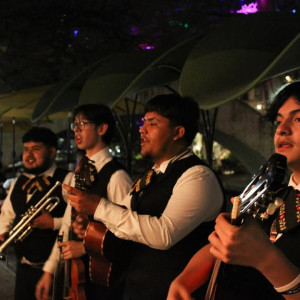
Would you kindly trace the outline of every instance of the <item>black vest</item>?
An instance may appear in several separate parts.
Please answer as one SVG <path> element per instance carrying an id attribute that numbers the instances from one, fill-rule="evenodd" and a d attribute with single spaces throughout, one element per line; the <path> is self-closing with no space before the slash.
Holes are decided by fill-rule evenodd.
<path id="1" fill-rule="evenodd" d="M 24 241 L 16 243 L 15 246 L 16 254 L 18 258 L 24 257 L 31 262 L 38 263 L 44 263 L 50 254 L 58 232 L 58 230 L 49 229 L 45 230 L 33 229 L 33 230 Z M 24 175 L 22 175 L 18 178 L 13 190 L 10 198 L 11 200 L 12 206 L 16 215 L 13 225 L 14 227 L 21 219 L 21 215 L 27 211 L 29 207 L 38 203 L 54 184 L 58 181 L 62 182 L 69 171 L 57 167 L 52 178 L 48 178 L 51 184 L 48 189 L 41 192 L 37 190 L 28 203 L 26 203 L 27 193 L 21 189 L 22 187 L 29 178 Z M 66 203 L 62 197 L 61 188 L 57 187 L 49 197 L 55 196 L 59 197 L 60 201 L 58 205 L 50 214 L 54 217 L 62 217 L 66 207 Z"/>
<path id="2" fill-rule="evenodd" d="M 112 160 L 104 165 L 100 171 L 96 174 L 95 179 L 92 186 L 88 189 L 89 191 L 98 195 L 102 197 L 107 198 L 107 187 L 111 177 L 115 172 L 124 168 L 117 160 L 113 159 Z"/>
<path id="3" fill-rule="evenodd" d="M 183 269 L 194 254 L 203 246 L 208 243 L 208 235 L 213 231 L 214 221 L 210 222 L 202 223 L 184 238 L 169 249 L 167 250 L 158 250 L 139 243 L 133 243 L 129 266 L 129 270 L 126 284 L 125 299 L 166 299 L 167 293 L 171 282 Z M 158 176 L 156 180 L 139 198 L 136 210 L 138 214 L 142 215 L 144 214 L 159 217 L 163 212 L 171 196 L 174 186 L 181 175 L 188 169 L 196 165 L 205 165 L 195 154 L 184 159 L 178 160 L 169 165 L 165 173 Z"/>

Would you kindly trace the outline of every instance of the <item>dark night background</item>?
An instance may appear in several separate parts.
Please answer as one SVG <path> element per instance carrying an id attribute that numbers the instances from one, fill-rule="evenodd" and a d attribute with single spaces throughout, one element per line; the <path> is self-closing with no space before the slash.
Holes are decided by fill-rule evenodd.
<path id="1" fill-rule="evenodd" d="M 86 66 L 113 52 L 142 51 L 148 48 L 164 49 L 168 48 L 189 37 L 204 34 L 210 28 L 218 25 L 225 18 L 241 8 L 241 4 L 250 3 L 252 1 L 200 0 L 181 1 L 147 0 L 65 0 L 1 0 L 0 5 L 0 95 L 16 90 L 24 89 L 54 83 L 71 76 Z M 299 7 L 299 1 L 270 1 L 262 0 L 258 2 L 262 10 L 291 11 Z"/>

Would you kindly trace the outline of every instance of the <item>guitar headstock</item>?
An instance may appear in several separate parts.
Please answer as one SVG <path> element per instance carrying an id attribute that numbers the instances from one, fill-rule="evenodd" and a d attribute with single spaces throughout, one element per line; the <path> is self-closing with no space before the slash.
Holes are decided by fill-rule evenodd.
<path id="1" fill-rule="evenodd" d="M 91 186 L 95 179 L 96 171 L 96 170 L 94 166 L 86 156 L 84 156 L 80 161 L 77 166 L 75 170 L 75 187 L 81 190 L 86 190 Z"/>
<path id="2" fill-rule="evenodd" d="M 268 218 L 268 216 L 273 214 L 281 204 L 279 199 L 275 199 L 275 194 L 281 186 L 285 176 L 287 165 L 286 157 L 282 155 L 278 154 L 273 154 L 265 164 L 261 166 L 257 174 L 254 176 L 252 180 L 244 190 L 239 196 L 240 200 L 239 210 L 239 214 L 238 219 L 241 219 L 243 215 L 247 214 L 252 216 L 263 220 Z"/>

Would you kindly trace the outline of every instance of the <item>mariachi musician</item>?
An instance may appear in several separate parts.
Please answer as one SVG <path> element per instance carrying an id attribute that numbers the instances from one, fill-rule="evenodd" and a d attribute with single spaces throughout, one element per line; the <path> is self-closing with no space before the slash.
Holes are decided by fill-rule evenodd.
<path id="1" fill-rule="evenodd" d="M 23 160 L 25 172 L 18 177 L 12 184 L 2 207 L 0 218 L 0 237 L 1 241 L 8 241 L 7 237 L 9 232 L 11 232 L 22 223 L 23 214 L 28 211 L 30 207 L 40 202 L 57 181 L 72 184 L 73 174 L 63 169 L 56 167 L 54 163 L 57 145 L 57 137 L 50 129 L 42 127 L 33 127 L 23 135 Z M 15 299 L 34 299 L 35 289 L 35 285 L 43 273 L 42 268 L 43 264 L 49 256 L 57 235 L 66 206 L 66 197 L 63 198 L 61 187 L 56 187 L 49 197 L 58 197 L 57 205 L 50 211 L 45 210 L 30 223 L 24 224 L 24 228 L 21 233 L 32 227 L 31 233 L 22 241 L 16 243 L 15 247 L 17 259 L 15 291 Z"/>
<path id="2" fill-rule="evenodd" d="M 96 195 L 92 195 L 69 186 L 62 185 L 68 192 L 70 203 L 76 210 L 82 213 L 92 214 L 96 220 L 103 223 L 109 229 L 99 245 L 105 258 L 110 259 L 112 263 L 112 276 L 115 262 L 122 261 L 127 264 L 125 285 L 123 299 L 137 300 L 144 299 L 165 299 L 171 282 L 181 270 L 194 253 L 207 241 L 208 234 L 212 228 L 214 219 L 222 208 L 224 199 L 221 186 L 214 172 L 209 168 L 191 151 L 190 147 L 198 129 L 199 111 L 197 103 L 189 98 L 184 98 L 176 94 L 158 95 L 147 102 L 145 108 L 144 124 L 140 127 L 141 147 L 141 155 L 151 159 L 154 163 L 153 168 L 136 181 L 130 193 L 118 205 Z M 126 244 L 126 250 L 114 252 L 116 243 Z M 89 225 L 85 237 L 85 246 L 88 239 Z M 91 251 L 86 247 L 88 254 Z"/>
<path id="3" fill-rule="evenodd" d="M 85 155 L 77 167 L 76 174 L 75 184 L 78 188 L 90 191 L 106 197 L 112 202 L 116 202 L 126 196 L 130 189 L 131 185 L 131 180 L 129 176 L 117 161 L 110 155 L 108 146 L 114 133 L 115 121 L 112 113 L 110 109 L 104 105 L 88 104 L 76 107 L 73 112 L 73 122 L 71 125 L 75 135 L 75 142 L 79 150 L 85 150 Z M 53 279 L 60 255 L 58 247 L 61 247 L 63 258 L 68 260 L 80 257 L 84 258 L 85 252 L 84 245 L 82 240 L 67 240 L 66 232 L 71 223 L 72 207 L 68 204 L 63 220 L 63 224 L 61 230 L 65 235 L 64 242 L 54 246 L 51 254 L 43 269 L 44 273 L 36 288 L 36 299 L 42 299 L 50 294 Z M 121 282 L 116 289 L 112 286 L 108 288 L 93 284 L 89 280 L 86 275 L 86 282 L 84 287 L 86 299 L 98 299 L 100 294 L 102 299 L 121 299 L 122 295 Z M 74 293 L 73 289 L 70 293 Z"/>
<path id="4" fill-rule="evenodd" d="M 215 230 L 209 237 L 209 244 L 199 250 L 190 261 L 182 272 L 175 278 L 170 287 L 168 300 L 180 299 L 187 300 L 195 297 L 191 293 L 203 284 L 208 279 L 212 266 L 217 258 L 223 262 L 221 269 L 216 279 L 215 292 L 206 299 L 228 299 L 232 300 L 239 299 L 247 300 L 270 299 L 274 300 L 279 299 L 300 299 L 300 174 L 300 81 L 293 81 L 282 86 L 274 95 L 269 104 L 265 118 L 275 126 L 274 137 L 274 147 L 276 153 L 286 157 L 288 168 L 292 171 L 287 187 L 281 190 L 276 195 L 284 201 L 267 223 L 256 222 L 252 217 L 246 218 L 242 225 L 238 226 L 230 224 L 228 214 L 221 214 L 217 217 Z"/>

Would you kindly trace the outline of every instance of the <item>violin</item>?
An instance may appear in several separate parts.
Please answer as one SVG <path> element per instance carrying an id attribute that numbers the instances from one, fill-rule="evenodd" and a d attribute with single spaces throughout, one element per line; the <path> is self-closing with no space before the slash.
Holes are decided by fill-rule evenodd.
<path id="1" fill-rule="evenodd" d="M 64 285 L 63 300 L 86 300 L 85 292 L 84 288 L 85 280 L 85 271 L 83 262 L 79 259 L 70 259 L 72 260 L 67 260 L 65 266 L 65 276 Z"/>
<path id="2" fill-rule="evenodd" d="M 68 260 L 65 263 L 65 272 L 64 285 L 63 300 L 86 300 L 86 297 L 84 287 L 86 282 L 85 277 L 85 268 L 83 260 L 79 258 Z M 81 181 L 88 182 L 90 185 L 90 174 L 86 177 L 86 157 L 83 157 L 79 163 L 75 171 L 75 187 L 82 190 L 85 189 Z M 74 222 L 77 214 L 76 210 L 72 206 L 71 215 L 71 224 Z M 78 240 L 77 236 L 73 232 L 71 227 L 69 233 L 69 240 Z"/>

